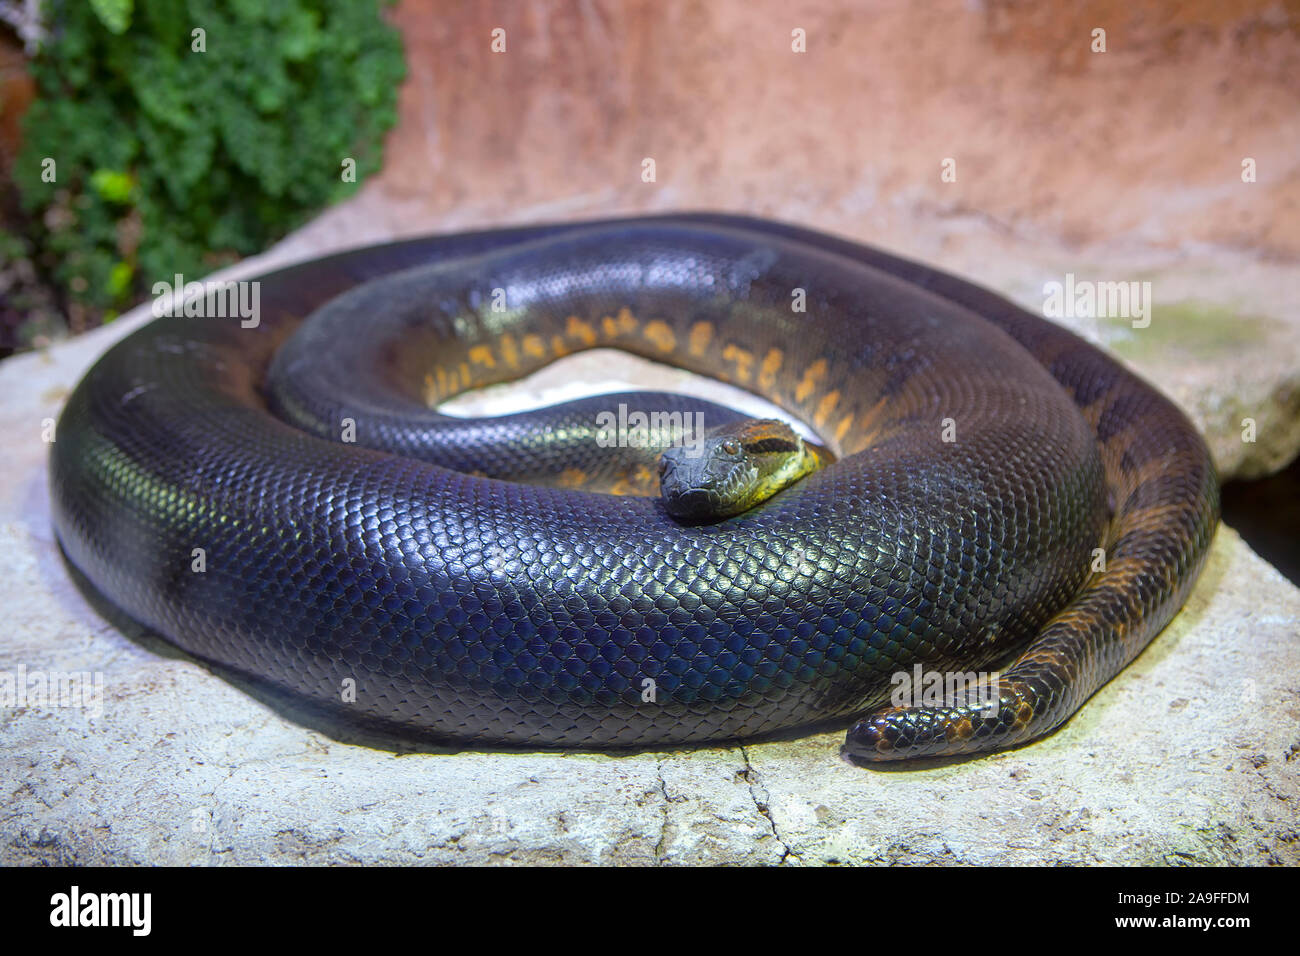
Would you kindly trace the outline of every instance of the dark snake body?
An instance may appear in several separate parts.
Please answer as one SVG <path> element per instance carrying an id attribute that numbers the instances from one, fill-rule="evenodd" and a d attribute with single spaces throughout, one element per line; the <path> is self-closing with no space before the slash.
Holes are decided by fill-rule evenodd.
<path id="1" fill-rule="evenodd" d="M 1203 440 L 1174 405 L 1095 347 L 985 290 L 871 248 L 765 220 L 706 214 L 508 229 L 425 238 L 339 254 L 262 276 L 260 325 L 219 318 L 161 318 L 124 339 L 95 364 L 66 404 L 50 459 L 55 530 L 69 560 L 115 605 L 186 650 L 362 720 L 450 741 L 533 746 L 640 747 L 752 737 L 856 716 L 847 750 L 870 760 L 993 750 L 1049 733 L 1139 653 L 1183 603 L 1203 563 L 1219 517 L 1217 480 Z M 728 381 L 766 397 L 826 436 L 841 458 L 751 511 L 714 524 L 679 525 L 655 497 L 597 494 L 589 404 L 468 422 L 434 414 L 428 406 L 469 387 L 515 379 L 565 353 L 608 345 Z M 890 707 L 891 677 L 919 666 L 937 672 L 1001 669 L 995 713 L 973 703 Z M 342 420 L 354 421 L 356 444 L 338 442 Z M 553 488 L 500 479 L 550 476 Z"/>

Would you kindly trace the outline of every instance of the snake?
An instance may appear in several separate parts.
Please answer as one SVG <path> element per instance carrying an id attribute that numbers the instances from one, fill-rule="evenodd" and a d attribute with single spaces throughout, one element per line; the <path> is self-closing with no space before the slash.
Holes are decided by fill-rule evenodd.
<path id="1" fill-rule="evenodd" d="M 494 228 L 425 236 L 315 258 L 253 279 L 255 320 L 226 315 L 211 295 L 194 315 L 161 315 L 103 353 L 70 395 L 58 421 L 48 463 L 52 522 L 65 559 L 114 609 L 193 656 L 345 723 L 459 746 L 627 750 L 717 744 L 840 728 L 850 763 L 991 753 L 1050 734 L 1138 655 L 1183 605 L 1205 562 L 1220 512 L 1216 470 L 1201 436 L 1175 404 L 1094 344 L 976 284 L 868 245 L 772 219 L 702 212 Z M 783 414 L 760 419 L 680 389 L 597 395 L 496 416 L 465 417 L 441 407 L 458 394 L 518 380 L 573 352 L 612 348 L 753 392 Z"/>

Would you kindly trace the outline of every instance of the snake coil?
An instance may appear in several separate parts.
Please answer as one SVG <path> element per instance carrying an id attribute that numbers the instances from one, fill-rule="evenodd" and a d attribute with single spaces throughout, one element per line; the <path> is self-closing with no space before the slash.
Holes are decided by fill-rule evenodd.
<path id="1" fill-rule="evenodd" d="M 534 746 L 640 747 L 732 739 L 854 718 L 846 750 L 871 760 L 1001 749 L 1051 732 L 1140 652 L 1183 603 L 1204 561 L 1218 518 L 1217 480 L 1203 440 L 1170 401 L 1087 342 L 973 284 L 864 246 L 783 224 L 732 216 L 700 214 L 505 229 L 425 238 L 338 254 L 262 276 L 257 327 L 215 317 L 160 318 L 116 344 L 87 374 L 65 406 L 49 462 L 54 525 L 66 556 L 111 603 L 189 652 L 360 720 L 456 742 Z M 458 391 L 517 378 L 569 352 L 608 345 L 734 383 L 773 402 L 821 434 L 839 458 L 752 510 L 714 523 L 680 523 L 647 490 L 644 463 L 597 447 L 595 419 L 614 402 L 608 396 L 493 419 L 457 420 L 431 409 Z M 940 674 L 998 668 L 993 701 L 890 702 L 898 677 L 919 668 Z M 726 418 L 727 410 L 680 397 L 633 395 L 630 403 Z"/>

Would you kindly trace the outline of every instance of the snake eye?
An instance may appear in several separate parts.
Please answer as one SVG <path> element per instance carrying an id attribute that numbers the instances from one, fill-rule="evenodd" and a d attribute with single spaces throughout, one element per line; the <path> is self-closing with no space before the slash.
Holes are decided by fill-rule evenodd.
<path id="1" fill-rule="evenodd" d="M 739 456 L 741 449 L 740 443 L 734 439 L 728 439 L 721 444 L 721 448 L 724 454 L 731 456 Z"/>

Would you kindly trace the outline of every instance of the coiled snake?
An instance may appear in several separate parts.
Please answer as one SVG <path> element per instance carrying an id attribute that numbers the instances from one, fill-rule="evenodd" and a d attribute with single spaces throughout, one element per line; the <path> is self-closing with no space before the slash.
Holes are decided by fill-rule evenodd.
<path id="1" fill-rule="evenodd" d="M 718 741 L 852 719 L 846 751 L 873 760 L 1004 748 L 1051 732 L 1136 655 L 1181 607 L 1203 563 L 1219 516 L 1216 476 L 1202 438 L 1170 402 L 1093 346 L 979 287 L 877 250 L 784 224 L 723 215 L 697 214 L 504 229 L 425 238 L 343 253 L 262 276 L 257 327 L 230 317 L 160 318 L 118 343 L 86 375 L 63 410 L 49 462 L 54 525 L 66 556 L 111 603 L 188 651 L 355 718 L 406 733 L 474 744 L 622 748 Z M 837 457 L 742 513 L 703 520 L 666 508 L 646 449 L 611 437 L 604 414 L 618 408 L 683 413 L 759 436 L 722 442 L 737 461 L 789 449 L 731 411 L 675 395 L 606 396 L 500 418 L 459 419 L 431 409 L 466 388 L 515 379 L 569 352 L 609 345 L 730 382 L 761 395 L 812 427 Z M 996 669 L 995 700 L 890 700 L 916 666 L 939 675 Z"/>

